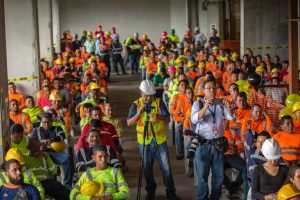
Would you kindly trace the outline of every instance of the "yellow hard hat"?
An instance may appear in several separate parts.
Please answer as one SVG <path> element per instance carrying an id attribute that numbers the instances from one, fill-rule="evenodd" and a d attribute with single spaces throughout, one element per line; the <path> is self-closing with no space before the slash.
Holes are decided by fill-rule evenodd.
<path id="1" fill-rule="evenodd" d="M 25 162 L 23 155 L 20 150 L 19 150 L 16 148 L 10 148 L 6 154 L 5 158 L 5 162 L 6 161 L 13 159 L 17 160 L 22 166 L 23 164 L 24 166 Z"/>
<path id="2" fill-rule="evenodd" d="M 293 113 L 299 110 L 300 110 L 300 102 L 296 102 L 293 106 L 292 111 Z"/>
<path id="3" fill-rule="evenodd" d="M 93 34 L 90 30 L 87 34 L 88 36 L 92 36 Z"/>
<path id="4" fill-rule="evenodd" d="M 204 68 L 206 66 L 205 62 L 199 62 L 198 68 L 199 67 L 200 68 Z"/>
<path id="5" fill-rule="evenodd" d="M 215 46 L 211 49 L 216 50 L 220 49 L 219 48 L 218 46 Z"/>
<path id="6" fill-rule="evenodd" d="M 62 65 L 63 63 L 62 59 L 57 59 L 56 62 L 57 65 Z"/>
<path id="7" fill-rule="evenodd" d="M 148 38 L 147 34 L 143 34 L 142 37 L 142 39 L 147 40 Z"/>
<path id="8" fill-rule="evenodd" d="M 265 70 L 263 66 L 257 66 L 255 72 L 265 72 Z"/>
<path id="9" fill-rule="evenodd" d="M 273 68 L 271 71 L 271 73 L 278 73 L 279 71 L 279 69 L 277 68 Z"/>
<path id="10" fill-rule="evenodd" d="M 52 142 L 51 145 L 50 145 L 53 150 L 57 152 L 63 152 L 65 150 L 66 146 L 65 142 L 62 140 L 58 142 Z"/>
<path id="11" fill-rule="evenodd" d="M 70 55 L 69 51 L 68 53 L 67 51 L 65 54 L 65 57 L 69 57 Z"/>
<path id="12" fill-rule="evenodd" d="M 57 92 L 52 92 L 50 95 L 49 100 L 52 101 L 61 101 L 62 99 L 59 93 Z"/>
<path id="13" fill-rule="evenodd" d="M 90 90 L 100 89 L 100 85 L 97 83 L 91 83 L 90 88 Z"/>
<path id="14" fill-rule="evenodd" d="M 161 46 L 160 48 L 161 52 L 162 50 L 166 50 L 166 46 Z"/>
<path id="15" fill-rule="evenodd" d="M 288 183 L 290 184 L 286 184 L 283 186 L 281 188 L 278 192 L 277 196 L 277 200 L 286 200 L 296 196 L 300 195 L 300 190 L 299 190 L 294 186 L 292 185 L 294 184 Z"/>
<path id="16" fill-rule="evenodd" d="M 176 60 L 176 64 L 182 63 L 183 61 L 184 60 L 180 57 L 179 56 Z"/>
<path id="17" fill-rule="evenodd" d="M 149 51 L 150 50 L 148 46 L 144 46 L 143 50 L 145 51 Z"/>
<path id="18" fill-rule="evenodd" d="M 232 56 L 233 58 L 237 58 L 239 56 L 238 53 L 234 52 L 233 51 Z"/>
<path id="19" fill-rule="evenodd" d="M 192 67 L 195 66 L 195 62 L 193 61 L 188 61 L 188 67 Z"/>
<path id="20" fill-rule="evenodd" d="M 103 193 L 104 189 L 104 184 L 101 182 L 88 181 L 81 185 L 80 190 L 80 192 L 82 195 L 94 197 L 96 196 L 100 196 Z"/>
<path id="21" fill-rule="evenodd" d="M 105 35 L 110 36 L 111 34 L 111 32 L 110 31 L 106 31 L 105 34 Z"/>
<path id="22" fill-rule="evenodd" d="M 187 51 L 190 51 L 190 49 L 186 47 L 184 49 L 185 54 Z"/>
<path id="23" fill-rule="evenodd" d="M 81 50 L 77 49 L 76 48 L 75 53 L 80 52 L 80 51 Z"/>
<path id="24" fill-rule="evenodd" d="M 69 59 L 69 61 L 70 63 L 74 63 L 75 61 L 75 57 L 74 59 L 73 57 Z"/>

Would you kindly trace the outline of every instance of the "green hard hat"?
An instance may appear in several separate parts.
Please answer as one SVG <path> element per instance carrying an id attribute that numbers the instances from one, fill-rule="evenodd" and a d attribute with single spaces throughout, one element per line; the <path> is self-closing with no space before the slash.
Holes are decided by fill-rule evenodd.
<path id="1" fill-rule="evenodd" d="M 175 29 L 170 29 L 170 33 L 173 34 L 175 34 Z"/>

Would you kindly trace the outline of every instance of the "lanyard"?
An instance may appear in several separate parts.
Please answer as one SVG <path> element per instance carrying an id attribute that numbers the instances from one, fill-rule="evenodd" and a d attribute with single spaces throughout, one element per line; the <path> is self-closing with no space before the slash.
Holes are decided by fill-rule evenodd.
<path id="1" fill-rule="evenodd" d="M 208 108 L 213 117 L 213 124 L 217 123 L 216 122 L 216 105 L 214 105 L 214 110 L 213 111 L 209 108 Z"/>

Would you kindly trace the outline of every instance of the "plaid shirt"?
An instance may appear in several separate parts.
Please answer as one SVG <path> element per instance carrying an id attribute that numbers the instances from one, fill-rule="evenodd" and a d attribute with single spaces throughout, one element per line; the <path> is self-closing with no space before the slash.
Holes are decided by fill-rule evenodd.
<path id="1" fill-rule="evenodd" d="M 279 103 L 284 104 L 285 102 L 285 100 L 288 94 L 287 88 L 283 87 L 271 87 L 273 88 L 269 87 L 271 88 L 265 88 L 266 93 L 267 94 L 265 95 L 270 97 L 275 101 Z"/>

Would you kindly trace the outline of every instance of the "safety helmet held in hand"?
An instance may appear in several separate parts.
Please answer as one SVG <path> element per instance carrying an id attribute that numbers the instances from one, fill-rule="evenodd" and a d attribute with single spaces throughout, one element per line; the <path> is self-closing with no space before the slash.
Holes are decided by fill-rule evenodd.
<path id="1" fill-rule="evenodd" d="M 90 196 L 94 197 L 99 196 L 103 193 L 104 189 L 104 184 L 102 182 L 88 181 L 81 185 L 80 189 L 80 193 L 83 195 Z"/>
<path id="2" fill-rule="evenodd" d="M 139 88 L 144 94 L 149 95 L 154 95 L 156 91 L 152 82 L 153 81 L 147 80 L 143 80 L 145 81 L 142 81 L 139 87 Z"/>
<path id="3" fill-rule="evenodd" d="M 13 159 L 17 160 L 20 164 L 20 165 L 24 165 L 25 163 L 25 161 L 22 153 L 21 152 L 21 151 L 16 148 L 10 148 L 6 154 L 5 158 L 5 162 L 6 161 Z"/>
<path id="4" fill-rule="evenodd" d="M 276 160 L 280 158 L 281 156 L 281 151 L 278 142 L 272 138 L 265 140 L 265 142 L 263 143 L 261 151 L 265 158 L 269 160 Z"/>
<path id="5" fill-rule="evenodd" d="M 59 93 L 57 92 L 52 92 L 50 95 L 49 100 L 52 101 L 61 101 L 62 99 Z"/>
<path id="6" fill-rule="evenodd" d="M 50 145 L 53 150 L 57 152 L 64 152 L 64 151 L 66 147 L 66 145 L 64 141 L 62 140 L 63 141 L 56 142 L 52 142 L 51 145 Z"/>
<path id="7" fill-rule="evenodd" d="M 278 192 L 277 196 L 277 200 L 286 200 L 296 196 L 300 195 L 300 190 L 297 189 L 293 184 L 289 183 L 290 184 L 286 184 L 283 186 L 281 188 Z"/>

